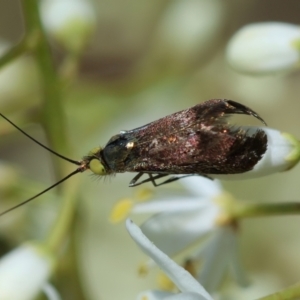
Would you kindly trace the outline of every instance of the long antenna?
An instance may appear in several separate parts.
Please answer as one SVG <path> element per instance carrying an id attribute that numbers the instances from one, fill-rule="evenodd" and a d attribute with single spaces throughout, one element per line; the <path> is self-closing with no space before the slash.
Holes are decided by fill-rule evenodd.
<path id="1" fill-rule="evenodd" d="M 76 170 L 72 172 L 68 175 L 54 184 L 44 190 L 32 197 L 10 208 L 0 213 L 0 217 L 17 208 L 24 205 L 29 202 L 33 200 L 43 194 L 55 187 L 61 183 L 65 181 L 69 178 L 78 173 L 82 172 L 82 170 L 81 168 L 77 168 Z"/>
<path id="2" fill-rule="evenodd" d="M 53 154 L 67 161 L 76 165 L 80 165 L 81 164 L 79 161 L 73 160 L 62 155 L 58 153 L 44 145 L 40 142 L 28 134 L 23 130 L 6 117 L 1 113 L 0 114 L 1 118 L 2 117 L 18 130 L 21 132 L 30 139 L 39 145 Z M 1 213 L 0 215 L 1 217 Z"/>

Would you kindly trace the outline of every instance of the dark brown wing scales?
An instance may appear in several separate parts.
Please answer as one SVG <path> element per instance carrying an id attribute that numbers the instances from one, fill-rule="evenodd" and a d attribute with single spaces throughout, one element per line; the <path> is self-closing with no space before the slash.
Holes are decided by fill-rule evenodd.
<path id="1" fill-rule="evenodd" d="M 179 174 L 230 174 L 241 173 L 252 169 L 266 151 L 267 137 L 263 131 L 257 131 L 254 135 L 249 135 L 244 131 L 239 131 L 227 128 L 223 128 L 219 127 L 219 131 L 208 131 L 204 130 L 190 133 L 187 136 L 185 131 L 181 131 L 179 136 L 172 136 L 167 139 L 156 139 L 155 144 L 141 148 L 137 147 L 133 149 L 126 161 L 127 171 L 162 173 Z M 139 157 L 139 159 L 134 158 Z"/>
<path id="2" fill-rule="evenodd" d="M 235 136 L 236 137 L 235 141 L 231 147 L 226 159 L 226 165 L 228 165 L 228 174 L 232 174 L 245 172 L 245 168 L 250 171 L 261 158 L 267 150 L 267 137 L 264 131 L 260 130 L 256 131 L 254 134 L 250 135 L 243 130 L 238 130 L 240 131 L 236 131 Z"/>
<path id="3" fill-rule="evenodd" d="M 253 167 L 266 151 L 267 138 L 263 130 L 250 135 L 246 131 L 230 128 L 225 118 L 230 114 L 246 114 L 254 116 L 263 121 L 254 111 L 240 104 L 230 100 L 213 99 L 185 110 L 170 115 L 139 128 L 122 133 L 112 138 L 103 150 L 103 159 L 113 172 L 134 172 L 176 174 L 232 174 L 244 172 L 252 169 Z"/>

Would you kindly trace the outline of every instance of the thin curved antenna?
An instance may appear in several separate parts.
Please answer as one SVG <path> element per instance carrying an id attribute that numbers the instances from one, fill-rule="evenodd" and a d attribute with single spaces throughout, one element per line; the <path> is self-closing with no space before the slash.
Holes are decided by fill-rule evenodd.
<path id="1" fill-rule="evenodd" d="M 18 130 L 21 132 L 30 139 L 39 145 L 53 154 L 67 161 L 76 165 L 80 165 L 80 163 L 79 161 L 73 160 L 62 155 L 58 153 L 44 145 L 40 142 L 28 134 L 23 130 L 6 117 L 1 113 L 0 114 L 1 118 L 2 117 Z"/>
<path id="2" fill-rule="evenodd" d="M 77 168 L 76 170 L 72 172 L 68 175 L 54 184 L 44 190 L 32 197 L 10 208 L 0 213 L 0 217 L 17 208 L 24 205 L 29 202 L 33 200 L 43 194 L 55 187 L 61 183 L 65 181 L 69 178 L 78 173 L 82 172 L 82 170 L 81 168 Z"/>

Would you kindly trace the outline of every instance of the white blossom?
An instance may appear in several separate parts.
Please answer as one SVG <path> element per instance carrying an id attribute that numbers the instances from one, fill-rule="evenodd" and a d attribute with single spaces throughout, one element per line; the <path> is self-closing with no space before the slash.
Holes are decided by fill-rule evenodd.
<path id="1" fill-rule="evenodd" d="M 40 293 L 47 284 L 53 265 L 53 258 L 51 254 L 46 251 L 43 247 L 35 244 L 26 244 L 11 251 L 0 259 L 0 300 L 31 300 Z M 47 298 L 51 300 L 56 298 Z"/>
<path id="2" fill-rule="evenodd" d="M 197 280 L 194 279 L 192 275 L 180 266 L 178 265 L 164 253 L 159 249 L 146 237 L 138 226 L 128 219 L 126 222 L 126 226 L 129 233 L 138 246 L 140 247 L 142 251 L 152 258 L 160 267 L 173 282 L 177 286 L 181 293 L 176 295 L 170 293 L 159 291 L 147 291 L 139 295 L 137 299 L 158 300 L 165 299 L 176 300 L 212 300 L 212 298 L 207 292 L 200 284 Z"/>
<path id="3" fill-rule="evenodd" d="M 224 277 L 225 273 L 230 270 L 237 279 L 240 284 L 245 285 L 246 280 L 238 261 L 236 233 L 235 229 L 227 218 L 225 207 L 233 201 L 232 196 L 223 190 L 219 181 L 206 178 L 199 176 L 193 176 L 179 180 L 187 189 L 189 193 L 180 195 L 176 194 L 162 196 L 155 200 L 133 205 L 131 212 L 136 214 L 145 213 L 155 213 L 140 227 L 143 232 L 157 247 L 168 255 L 174 255 L 188 248 L 201 240 L 205 237 L 207 238 L 194 253 L 190 254 L 189 259 L 195 270 L 195 275 L 202 284 L 211 291 L 216 290 Z"/>
<path id="4" fill-rule="evenodd" d="M 300 27 L 297 25 L 278 22 L 266 22 L 264 23 L 258 23 L 250 24 L 242 28 L 232 37 L 227 46 L 226 53 L 227 60 L 231 67 L 240 72 L 255 75 L 263 75 L 289 71 L 300 67 Z"/>
<path id="5" fill-rule="evenodd" d="M 223 193 L 220 183 L 216 180 L 212 180 L 198 176 L 192 176 L 180 180 L 189 190 L 189 195 L 169 195 L 144 203 L 136 204 L 132 210 L 132 213 L 157 213 L 146 221 L 141 227 L 146 236 L 151 240 L 163 251 L 170 255 L 176 254 L 206 235 L 208 233 L 213 231 L 217 226 L 216 221 L 221 212 L 221 208 L 215 200 L 219 196 Z"/>

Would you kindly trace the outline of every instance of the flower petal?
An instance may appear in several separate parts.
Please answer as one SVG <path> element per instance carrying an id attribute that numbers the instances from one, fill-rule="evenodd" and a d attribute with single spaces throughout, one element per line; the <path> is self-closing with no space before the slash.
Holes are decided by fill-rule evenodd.
<path id="1" fill-rule="evenodd" d="M 211 292 L 216 290 L 218 288 L 224 277 L 224 275 L 229 269 L 231 266 L 235 275 L 239 274 L 241 277 L 239 281 L 243 286 L 247 281 L 246 277 L 243 272 L 238 260 L 237 249 L 237 242 L 236 235 L 233 228 L 229 227 L 222 227 L 217 230 L 214 235 L 209 239 L 205 245 L 198 253 L 194 255 L 192 259 L 199 260 L 203 261 L 202 267 L 198 276 L 198 280 L 204 285 L 207 290 Z"/>
<path id="2" fill-rule="evenodd" d="M 179 212 L 187 211 L 195 209 L 200 209 L 207 206 L 209 199 L 205 198 L 193 197 L 186 197 L 182 196 L 180 197 L 176 196 L 174 197 L 168 197 L 160 198 L 159 200 L 136 204 L 132 210 L 132 213 L 151 213 L 170 212 L 181 211 Z"/>
<path id="3" fill-rule="evenodd" d="M 228 268 L 228 250 L 226 230 L 225 232 L 223 228 L 220 228 L 207 242 L 200 253 L 199 257 L 201 257 L 202 267 L 198 276 L 198 280 L 202 282 L 206 288 L 211 292 L 216 290 L 219 286 Z"/>
<path id="4" fill-rule="evenodd" d="M 230 270 L 235 280 L 240 286 L 245 287 L 249 285 L 249 281 L 247 276 L 244 270 L 239 258 L 238 247 L 238 242 L 236 234 L 232 228 L 229 228 L 228 237 L 227 235 L 229 249 L 228 253 L 229 255 L 228 259 L 230 262 Z"/>
<path id="5" fill-rule="evenodd" d="M 222 188 L 221 184 L 218 180 L 214 180 L 198 175 L 200 176 L 192 176 L 184 178 L 183 177 L 180 181 L 189 191 L 197 196 L 207 197 L 211 197 L 211 198 L 216 196 L 222 192 Z"/>
<path id="6" fill-rule="evenodd" d="M 196 293 L 191 293 L 189 292 L 177 294 L 174 294 L 167 292 L 155 290 L 148 290 L 150 291 L 145 291 L 141 293 L 137 296 L 137 300 L 204 300 L 208 299 Z"/>
<path id="7" fill-rule="evenodd" d="M 219 207 L 213 203 L 199 209 L 195 209 L 185 210 L 184 214 L 181 211 L 160 213 L 147 220 L 141 227 L 144 234 L 158 246 L 161 250 L 169 255 L 173 255 L 179 252 L 202 237 L 209 232 L 215 227 L 215 221 L 219 213 Z"/>
<path id="8" fill-rule="evenodd" d="M 128 219 L 126 222 L 126 226 L 129 233 L 134 240 L 141 249 L 145 253 L 153 259 L 182 292 L 192 292 L 203 296 L 205 300 L 212 300 L 211 297 L 199 283 L 192 275 L 180 266 L 178 265 L 164 253 L 159 249 L 146 237 L 138 226 Z"/>
<path id="9" fill-rule="evenodd" d="M 266 132 L 268 139 L 268 147 L 266 152 L 261 160 L 259 161 L 251 172 L 259 172 L 263 171 L 265 175 L 276 172 L 284 171 L 292 167 L 296 162 L 294 161 L 290 161 L 289 157 L 297 146 L 298 150 L 300 146 L 298 142 L 298 144 L 294 144 L 286 135 L 279 131 L 273 129 L 267 128 L 262 129 Z M 296 160 L 299 161 L 299 157 L 297 157 Z"/>
<path id="10" fill-rule="evenodd" d="M 43 286 L 42 290 L 45 295 L 46 296 L 48 300 L 61 300 L 61 298 L 58 292 L 55 288 L 54 286 L 49 283 L 47 283 Z"/>

